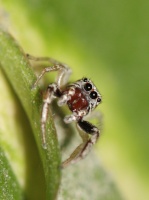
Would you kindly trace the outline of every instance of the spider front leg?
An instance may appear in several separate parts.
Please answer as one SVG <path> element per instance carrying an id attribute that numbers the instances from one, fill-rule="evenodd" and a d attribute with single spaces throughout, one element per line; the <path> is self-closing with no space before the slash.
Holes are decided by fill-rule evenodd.
<path id="1" fill-rule="evenodd" d="M 59 63 L 63 64 L 62 63 L 50 57 L 36 57 L 29 54 L 26 54 L 26 56 L 29 60 L 36 61 L 42 61 L 54 64 L 61 64 Z"/>
<path id="2" fill-rule="evenodd" d="M 40 79 L 44 76 L 45 73 L 53 71 L 58 71 L 59 73 L 57 78 L 56 83 L 50 84 L 47 89 L 44 96 L 43 100 L 43 104 L 41 118 L 41 126 L 42 138 L 42 142 L 43 148 L 46 148 L 46 137 L 45 133 L 46 129 L 46 124 L 48 116 L 49 106 L 54 98 L 59 97 L 61 97 L 62 94 L 61 89 L 67 82 L 68 79 L 71 73 L 71 70 L 67 65 L 53 59 L 49 57 L 35 57 L 28 54 L 26 55 L 29 60 L 39 61 L 43 61 L 54 64 L 53 65 L 53 66 L 46 67 L 37 78 L 37 79 L 33 85 L 32 87 L 34 88 L 38 83 Z"/>
<path id="3" fill-rule="evenodd" d="M 81 136 L 83 141 L 74 151 L 70 156 L 69 158 L 65 160 L 62 164 L 62 168 L 63 168 L 69 165 L 69 164 L 73 164 L 77 162 L 87 156 L 91 149 L 94 144 L 95 144 L 99 137 L 99 133 L 100 133 L 97 127 L 86 121 L 80 120 L 77 123 L 77 128 L 78 126 L 80 136 Z"/>
<path id="4" fill-rule="evenodd" d="M 51 84 L 50 84 L 47 89 L 44 96 L 43 101 L 42 113 L 41 118 L 41 123 L 42 139 L 42 144 L 44 149 L 48 148 L 46 146 L 46 133 L 45 135 L 46 128 L 46 124 L 48 116 L 49 106 L 54 98 L 59 97 L 61 96 L 61 92 L 57 86 L 57 84 L 55 83 Z"/>
<path id="5" fill-rule="evenodd" d="M 37 78 L 37 79 L 33 85 L 32 88 L 36 87 L 36 86 L 41 78 L 48 72 L 57 71 L 59 71 L 59 73 L 56 81 L 59 88 L 60 88 L 66 84 L 71 73 L 72 72 L 70 68 L 65 64 L 54 59 L 50 57 L 36 57 L 29 54 L 26 54 L 26 57 L 30 60 L 32 60 L 38 62 L 42 61 L 43 62 L 47 62 L 51 64 L 53 64 L 53 66 L 50 66 L 43 69 L 41 73 Z"/>
<path id="6" fill-rule="evenodd" d="M 46 68 L 45 68 L 37 78 L 37 79 L 33 85 L 32 88 L 36 87 L 36 86 L 39 81 L 45 74 L 45 73 L 53 71 L 59 71 L 59 75 L 57 81 L 58 88 L 59 87 L 63 87 L 61 86 L 65 84 L 63 82 L 65 81 L 63 77 L 64 77 L 64 75 L 68 73 L 69 74 L 71 73 L 69 69 L 70 68 L 65 67 L 67 66 L 57 64 Z"/>

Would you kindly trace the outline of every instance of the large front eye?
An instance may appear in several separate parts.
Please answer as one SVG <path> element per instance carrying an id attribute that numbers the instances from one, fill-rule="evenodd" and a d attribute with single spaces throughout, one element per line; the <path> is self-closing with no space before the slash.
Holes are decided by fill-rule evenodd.
<path id="1" fill-rule="evenodd" d="M 84 86 L 84 88 L 86 91 L 90 91 L 92 89 L 92 85 L 90 83 L 86 83 Z"/>
<path id="2" fill-rule="evenodd" d="M 96 99 L 98 95 L 97 96 L 97 92 L 93 91 L 90 93 L 90 96 L 92 99 Z"/>

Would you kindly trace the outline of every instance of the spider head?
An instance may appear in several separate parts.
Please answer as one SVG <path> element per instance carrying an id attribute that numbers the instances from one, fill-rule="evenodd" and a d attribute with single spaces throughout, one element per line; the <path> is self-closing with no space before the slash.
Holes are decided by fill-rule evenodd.
<path id="1" fill-rule="evenodd" d="M 76 82 L 80 85 L 80 87 L 82 92 L 85 96 L 89 104 L 90 109 L 93 110 L 101 101 L 101 95 L 94 84 L 91 80 L 85 77 L 80 80 Z"/>
<path id="2" fill-rule="evenodd" d="M 101 101 L 101 96 L 97 89 L 91 80 L 87 78 L 83 78 L 68 86 L 72 88 L 73 88 L 74 92 L 70 99 L 67 103 L 71 111 L 77 111 L 86 109 L 89 112 L 93 110 Z"/>

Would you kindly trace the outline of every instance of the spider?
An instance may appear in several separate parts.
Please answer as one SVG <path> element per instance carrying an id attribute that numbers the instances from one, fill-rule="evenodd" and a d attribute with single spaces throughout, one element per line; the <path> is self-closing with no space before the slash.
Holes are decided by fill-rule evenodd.
<path id="1" fill-rule="evenodd" d="M 54 65 L 49 67 L 44 68 L 40 75 L 38 77 L 33 86 L 33 89 L 42 77 L 43 77 L 45 73 L 53 71 L 58 71 L 59 73 L 56 82 L 49 84 L 45 93 L 43 100 L 43 104 L 41 118 L 41 126 L 42 138 L 43 148 L 47 149 L 46 148 L 46 139 L 45 135 L 46 123 L 48 115 L 49 106 L 55 98 L 59 98 L 58 102 L 58 106 L 67 105 L 72 113 L 71 115 L 68 115 L 63 119 L 66 124 L 70 123 L 74 121 L 76 122 L 79 133 L 83 141 L 73 152 L 68 159 L 63 162 L 61 167 L 63 168 L 69 165 L 77 162 L 87 156 L 91 149 L 94 144 L 95 144 L 99 137 L 100 132 L 97 127 L 89 122 L 84 120 L 84 117 L 93 111 L 101 101 L 101 95 L 91 80 L 85 77 L 73 83 L 66 85 L 66 84 L 71 73 L 71 69 L 65 64 L 55 60 L 55 59 L 47 57 L 36 57 L 26 54 L 26 55 L 29 60 L 40 61 L 47 61 Z"/>

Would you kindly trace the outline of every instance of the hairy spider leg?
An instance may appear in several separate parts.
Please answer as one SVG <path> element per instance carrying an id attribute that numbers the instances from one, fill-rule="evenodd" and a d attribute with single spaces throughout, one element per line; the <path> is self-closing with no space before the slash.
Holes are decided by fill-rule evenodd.
<path id="1" fill-rule="evenodd" d="M 45 61 L 50 62 L 55 65 L 45 68 L 37 78 L 37 79 L 33 85 L 33 88 L 36 87 L 36 86 L 39 81 L 44 75 L 45 73 L 53 71 L 59 71 L 59 72 L 56 83 L 50 84 L 48 87 L 44 96 L 43 102 L 42 113 L 41 122 L 42 140 L 43 148 L 47 148 L 46 145 L 46 134 L 45 136 L 46 123 L 48 116 L 49 106 L 54 98 L 62 96 L 61 95 L 61 87 L 63 87 L 66 83 L 71 73 L 71 69 L 66 65 L 59 62 L 49 57 L 35 57 L 28 54 L 26 55 L 28 59 L 36 61 Z"/>
<path id="2" fill-rule="evenodd" d="M 54 98 L 61 96 L 61 92 L 58 88 L 56 83 L 52 83 L 54 84 L 50 84 L 47 89 L 44 96 L 43 101 L 42 113 L 41 118 L 41 124 L 42 140 L 42 144 L 44 149 L 46 149 L 47 148 L 46 143 L 46 124 L 48 116 L 49 108 L 49 106 Z"/>
<path id="3" fill-rule="evenodd" d="M 67 82 L 72 72 L 70 68 L 65 64 L 58 61 L 50 57 L 36 57 L 29 54 L 26 54 L 26 56 L 29 60 L 38 61 L 36 62 L 41 61 L 49 62 L 54 65 L 52 66 L 50 66 L 43 69 L 41 73 L 37 78 L 37 79 L 33 85 L 32 88 L 36 87 L 36 86 L 39 81 L 44 75 L 45 73 L 53 71 L 59 71 L 56 81 L 59 88 L 63 87 Z"/>
<path id="4" fill-rule="evenodd" d="M 99 131 L 96 126 L 95 126 L 88 122 L 87 121 L 79 120 L 77 123 L 77 127 L 80 135 L 83 141 L 74 151 L 70 156 L 70 157 L 63 162 L 61 166 L 63 168 L 67 167 L 69 164 L 73 164 L 77 162 L 87 156 L 91 149 L 94 144 L 95 144 L 99 137 Z"/>
<path id="5" fill-rule="evenodd" d="M 37 61 L 41 61 L 48 62 L 52 64 L 62 64 L 62 63 L 50 57 L 36 57 L 29 54 L 26 54 L 26 57 L 30 60 Z"/>

